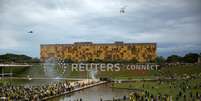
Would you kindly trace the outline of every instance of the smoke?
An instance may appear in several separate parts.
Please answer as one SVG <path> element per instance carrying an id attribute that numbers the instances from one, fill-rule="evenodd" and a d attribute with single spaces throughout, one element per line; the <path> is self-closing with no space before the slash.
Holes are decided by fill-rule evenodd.
<path id="1" fill-rule="evenodd" d="M 51 78 L 58 78 L 59 77 L 57 72 L 56 69 L 56 63 L 57 63 L 55 58 L 51 57 L 51 58 L 46 59 L 43 67 L 44 69 L 45 76 Z"/>
<path id="2" fill-rule="evenodd" d="M 95 69 L 91 69 L 90 72 L 90 76 L 92 80 L 97 81 L 99 79 L 96 78 L 97 72 L 97 70 Z"/>

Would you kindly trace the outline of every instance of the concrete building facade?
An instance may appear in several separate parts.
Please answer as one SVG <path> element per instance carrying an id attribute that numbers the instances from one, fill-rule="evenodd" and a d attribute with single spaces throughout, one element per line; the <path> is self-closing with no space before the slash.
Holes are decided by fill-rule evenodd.
<path id="1" fill-rule="evenodd" d="M 157 55 L 156 50 L 157 48 L 156 43 L 125 43 L 121 42 L 107 43 L 101 43 L 83 42 L 76 42 L 73 44 L 42 44 L 40 47 L 40 58 L 42 62 L 51 57 L 59 59 L 67 60 L 75 62 L 89 62 L 100 61 L 104 62 L 111 61 L 130 61 L 147 62 L 153 61 L 156 59 Z"/>

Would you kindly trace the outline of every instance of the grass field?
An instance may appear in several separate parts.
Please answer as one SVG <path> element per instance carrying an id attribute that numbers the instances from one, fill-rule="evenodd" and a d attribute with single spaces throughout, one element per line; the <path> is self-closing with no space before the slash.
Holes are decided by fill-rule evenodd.
<path id="1" fill-rule="evenodd" d="M 187 65 L 174 66 L 168 67 L 164 66 L 160 68 L 162 69 L 156 70 L 128 70 L 124 68 L 121 69 L 121 71 L 114 71 L 98 72 L 97 76 L 100 77 L 108 77 L 114 79 L 121 79 L 125 80 L 136 79 L 146 79 L 161 78 L 172 77 L 172 76 L 180 78 L 186 76 L 196 76 L 201 75 L 201 64 L 189 64 Z"/>
<path id="2" fill-rule="evenodd" d="M 126 83 L 114 83 L 112 87 L 114 88 L 129 89 L 134 89 L 146 91 L 155 96 L 160 95 L 167 95 L 172 96 L 174 100 L 172 101 L 177 101 L 176 98 L 177 97 L 179 97 L 179 93 L 181 92 L 182 94 L 180 98 L 179 99 L 179 101 L 184 101 L 183 96 L 185 95 L 189 100 L 186 101 L 191 101 L 190 99 L 192 93 L 192 96 L 196 96 L 196 92 L 197 93 L 201 94 L 201 79 L 193 79 L 191 80 L 184 80 L 166 81 L 141 81 Z"/>
<path id="3" fill-rule="evenodd" d="M 193 98 L 196 98 L 196 96 L 201 94 L 201 69 L 200 64 L 195 64 L 197 65 L 188 65 L 169 67 L 165 67 L 160 69 L 158 77 L 159 76 L 163 78 L 164 77 L 168 77 L 173 76 L 177 78 L 177 80 L 165 80 L 147 81 L 138 81 L 132 82 L 118 83 L 114 83 L 112 87 L 114 88 L 125 89 L 132 89 L 139 90 L 145 92 L 145 91 L 155 96 L 164 95 L 172 96 L 173 100 L 174 101 L 192 101 Z M 191 79 L 187 79 L 188 75 L 190 78 Z M 186 100 L 184 100 L 184 95 L 186 98 Z M 186 78 L 186 79 L 182 79 L 182 78 Z"/>
<path id="4" fill-rule="evenodd" d="M 199 75 L 201 72 L 201 65 L 199 64 L 190 64 L 188 65 L 174 66 L 168 67 L 164 66 L 159 70 L 127 70 L 126 68 L 122 67 L 121 66 L 121 71 L 105 71 L 103 72 L 97 71 L 97 74 L 95 75 L 97 78 L 102 77 L 106 77 L 114 79 L 127 79 L 146 78 L 165 77 L 175 76 L 177 77 L 187 75 Z M 45 76 L 45 71 L 42 65 L 40 64 L 35 64 L 31 67 L 27 68 L 18 68 L 20 67 L 14 68 L 13 66 L 12 73 L 13 71 L 13 76 L 22 77 L 27 77 L 25 76 L 30 75 L 33 77 L 41 77 Z M 53 70 L 55 74 L 55 76 L 70 77 L 81 78 L 85 78 L 90 77 L 90 72 L 85 71 L 83 72 L 75 71 L 71 71 L 71 67 L 67 68 L 65 72 L 63 73 L 61 68 L 60 68 L 56 65 L 57 68 L 53 68 Z M 10 72 L 10 69 L 4 70 Z"/>
<path id="5" fill-rule="evenodd" d="M 191 74 L 195 75 L 199 75 L 201 72 L 201 64 L 187 64 L 189 65 L 174 66 L 167 67 L 161 68 L 160 72 L 161 76 L 170 76 L 175 75 L 176 76 L 189 75 L 193 75 Z"/>

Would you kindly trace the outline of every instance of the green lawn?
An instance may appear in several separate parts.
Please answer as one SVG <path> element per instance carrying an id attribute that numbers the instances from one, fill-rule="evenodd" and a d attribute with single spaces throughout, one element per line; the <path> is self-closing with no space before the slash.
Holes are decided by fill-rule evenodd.
<path id="1" fill-rule="evenodd" d="M 185 65 L 177 66 L 167 67 L 161 68 L 160 72 L 161 70 L 161 75 L 164 76 L 171 76 L 172 75 L 181 76 L 185 74 L 189 75 L 194 74 L 195 75 L 199 75 L 201 72 L 201 64 L 188 64 L 190 65 Z"/>
<path id="2" fill-rule="evenodd" d="M 195 96 L 197 91 L 200 95 L 201 91 L 201 87 L 197 87 L 200 86 L 201 86 L 201 79 L 194 79 L 190 80 L 183 80 L 167 81 L 140 81 L 125 83 L 114 83 L 112 87 L 115 88 L 132 89 L 136 89 L 140 90 L 147 91 L 152 94 L 156 96 L 157 95 L 161 94 L 162 95 L 167 95 L 172 96 L 175 101 L 177 95 L 179 95 L 179 92 L 182 92 L 182 95 L 186 95 L 187 99 L 191 98 L 190 97 L 190 95 L 191 91 L 194 96 Z M 185 88 L 185 92 L 184 93 L 183 88 Z M 182 97 L 180 100 L 181 101 L 183 101 Z"/>
<path id="3" fill-rule="evenodd" d="M 127 69 L 122 67 L 121 70 L 122 71 L 109 71 L 101 72 L 99 70 L 95 76 L 98 78 L 101 77 L 106 77 L 114 79 L 138 79 L 149 78 L 147 79 L 158 77 L 166 77 L 176 75 L 177 77 L 181 76 L 185 74 L 188 75 L 192 74 L 196 75 L 200 75 L 201 73 L 201 65 L 199 64 L 195 65 L 190 65 L 166 67 L 162 67 L 159 71 L 157 70 L 151 70 L 147 71 L 139 70 L 127 70 Z M 14 73 L 14 76 L 21 77 L 27 77 L 25 76 L 30 75 L 33 77 L 44 77 L 45 75 L 44 69 L 42 65 L 38 64 L 34 64 L 32 67 L 26 68 L 17 68 L 19 67 L 13 68 L 12 72 Z M 54 71 L 56 71 L 56 75 L 63 77 L 83 78 L 85 78 L 90 77 L 90 73 L 88 72 L 71 71 L 71 68 L 67 68 L 66 72 L 65 73 L 61 72 L 64 71 L 56 65 L 54 65 L 58 67 L 59 68 L 54 68 Z M 11 70 L 6 70 L 9 71 Z"/>

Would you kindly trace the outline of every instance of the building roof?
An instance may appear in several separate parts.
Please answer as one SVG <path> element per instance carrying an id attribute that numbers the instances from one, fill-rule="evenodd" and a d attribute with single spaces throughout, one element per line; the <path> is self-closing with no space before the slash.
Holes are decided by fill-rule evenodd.
<path id="1" fill-rule="evenodd" d="M 113 43 L 100 43 L 86 42 L 75 42 L 72 44 L 41 44 L 41 46 L 49 46 L 62 45 L 62 46 L 65 45 L 145 45 L 149 44 L 156 45 L 156 43 L 152 42 L 154 43 L 125 43 L 122 41 L 116 41 Z"/>

